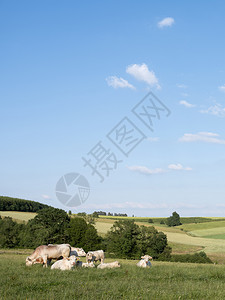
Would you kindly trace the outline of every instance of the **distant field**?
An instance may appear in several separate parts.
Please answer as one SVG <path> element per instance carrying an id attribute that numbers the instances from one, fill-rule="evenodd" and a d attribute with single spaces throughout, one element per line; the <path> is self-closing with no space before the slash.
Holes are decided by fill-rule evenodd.
<path id="1" fill-rule="evenodd" d="M 187 224 L 179 226 L 178 228 L 181 228 L 186 231 L 191 232 L 189 231 L 203 230 L 215 228 L 220 228 L 224 227 L 225 229 L 225 220 L 224 222 L 223 219 L 219 221 L 214 221 L 205 223 L 193 224 Z"/>
<path id="2" fill-rule="evenodd" d="M 12 218 L 16 221 L 20 222 L 24 221 L 27 222 L 29 220 L 34 218 L 37 214 L 38 213 L 26 212 L 9 211 L 0 211 L 0 215 L 3 217 L 4 217 L 8 216 Z"/>
<path id="3" fill-rule="evenodd" d="M 118 259 L 122 266 L 121 268 L 108 270 L 78 268 L 71 271 L 64 271 L 47 269 L 37 264 L 31 267 L 26 267 L 25 264 L 26 253 L 6 252 L 0 255 L 0 299 L 14 300 L 15 299 L 30 299 L 39 300 L 52 299 L 56 300 L 69 299 L 86 299 L 91 300 L 106 299 L 151 299 L 170 300 L 179 299 L 183 300 L 200 299 L 224 299 L 225 281 L 225 266 L 221 265 L 208 265 L 179 263 L 161 262 L 157 262 L 153 261 L 153 266 L 149 269 L 143 269 L 136 266 L 137 261 Z"/>
<path id="4" fill-rule="evenodd" d="M 160 223 L 161 220 L 165 221 L 168 219 L 165 217 L 133 217 L 107 216 L 99 216 L 99 218 L 107 219 L 122 220 L 133 220 L 137 222 L 148 222 L 149 219 L 152 219 L 154 223 Z M 224 220 L 225 222 L 225 218 L 207 217 L 181 217 L 181 223 L 184 224 L 199 223 L 212 222 Z"/>
<path id="5" fill-rule="evenodd" d="M 201 223 L 193 224 L 187 224 L 175 227 L 168 227 L 168 226 L 155 223 L 151 224 L 146 222 L 146 217 L 143 223 L 135 220 L 138 225 L 150 226 L 154 226 L 157 230 L 162 231 L 167 235 L 168 243 L 172 248 L 172 254 L 179 254 L 194 253 L 202 250 L 206 252 L 209 257 L 216 261 L 220 263 L 225 263 L 225 239 L 220 239 L 225 237 L 225 233 L 224 229 L 225 227 L 225 221 L 222 220 L 218 221 L 213 221 Z M 113 224 L 116 220 L 110 217 L 105 219 L 102 217 L 96 220 L 96 224 L 95 226 L 100 235 L 104 237 Z"/>

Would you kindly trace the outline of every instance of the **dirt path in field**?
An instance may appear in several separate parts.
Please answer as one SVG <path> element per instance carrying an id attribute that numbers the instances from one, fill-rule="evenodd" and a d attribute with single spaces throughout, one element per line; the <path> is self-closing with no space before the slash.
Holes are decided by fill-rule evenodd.
<path id="1" fill-rule="evenodd" d="M 197 237 L 193 237 L 186 234 L 176 233 L 162 231 L 167 235 L 168 241 L 176 243 L 191 245 L 200 246 L 204 247 L 204 251 L 207 253 L 224 252 L 225 254 L 225 240 L 213 239 L 203 238 Z"/>

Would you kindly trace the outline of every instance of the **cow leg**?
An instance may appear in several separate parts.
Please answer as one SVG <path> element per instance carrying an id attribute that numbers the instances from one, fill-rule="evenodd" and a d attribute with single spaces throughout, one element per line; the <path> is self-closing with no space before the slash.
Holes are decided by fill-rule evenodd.
<path id="1" fill-rule="evenodd" d="M 48 259 L 48 258 L 47 255 L 43 256 L 43 267 L 47 267 Z"/>
<path id="2" fill-rule="evenodd" d="M 51 259 L 48 259 L 47 261 L 47 265 L 48 267 L 51 263 Z"/>

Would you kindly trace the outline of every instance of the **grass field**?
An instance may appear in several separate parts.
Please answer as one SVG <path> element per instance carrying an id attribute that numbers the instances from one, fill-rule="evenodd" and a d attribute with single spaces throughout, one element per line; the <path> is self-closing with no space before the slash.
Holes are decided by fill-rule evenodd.
<path id="1" fill-rule="evenodd" d="M 168 227 L 165 225 L 159 223 L 162 218 L 152 218 L 155 223 L 151 224 L 146 221 L 150 218 L 112 217 L 101 217 L 97 219 L 95 226 L 99 234 L 104 237 L 113 224 L 118 219 L 134 219 L 138 225 L 151 226 L 155 226 L 157 230 L 164 232 L 167 236 L 169 244 L 172 248 L 172 253 L 179 254 L 193 253 L 204 250 L 211 259 L 220 263 L 225 263 L 225 223 L 224 218 L 213 218 L 215 217 L 207 218 L 195 218 L 195 222 L 196 220 L 205 221 L 200 223 L 187 223 L 191 220 L 194 220 L 194 218 L 187 218 L 187 222 L 181 226 L 173 227 Z M 33 213 L 19 212 L 10 211 L 8 212 L 0 212 L 0 215 L 5 216 L 11 216 L 15 220 L 19 222 L 25 221 L 26 222 L 37 214 Z M 208 218 L 211 222 L 205 222 Z"/>
<path id="2" fill-rule="evenodd" d="M 10 217 L 14 220 L 18 222 L 22 222 L 23 221 L 27 222 L 29 220 L 33 218 L 38 214 L 30 212 L 25 212 L 9 211 L 0 211 L 0 215 L 3 217 L 9 216 Z"/>
<path id="3" fill-rule="evenodd" d="M 36 265 L 29 267 L 25 266 L 25 255 L 22 249 L 22 254 L 17 254 L 12 251 L 0 254 L 0 271 L 2 276 L 0 278 L 0 299 L 12 300 L 10 299 L 20 299 L 89 299 L 171 299 L 224 299 L 225 281 L 225 266 L 217 265 L 184 264 L 180 263 L 153 262 L 153 267 L 150 269 L 143 269 L 136 267 L 136 261 L 124 260 L 120 260 L 122 267 L 119 269 L 106 270 L 92 269 L 76 269 L 72 271 L 65 271 L 45 269 L 40 265 Z"/>
<path id="4" fill-rule="evenodd" d="M 167 235 L 168 243 L 172 248 L 172 254 L 182 254 L 193 253 L 201 251 L 205 251 L 210 258 L 215 262 L 225 264 L 225 239 L 223 239 L 225 236 L 225 222 L 222 218 L 217 221 L 213 221 L 201 223 L 193 224 L 187 224 L 175 227 L 167 227 L 166 225 L 156 224 L 150 224 L 146 222 L 135 222 L 139 225 L 150 226 L 154 226 L 157 230 L 162 231 Z M 116 220 L 109 217 L 105 218 L 101 218 L 97 219 L 95 226 L 98 231 L 100 235 L 104 237 L 115 221 Z"/>

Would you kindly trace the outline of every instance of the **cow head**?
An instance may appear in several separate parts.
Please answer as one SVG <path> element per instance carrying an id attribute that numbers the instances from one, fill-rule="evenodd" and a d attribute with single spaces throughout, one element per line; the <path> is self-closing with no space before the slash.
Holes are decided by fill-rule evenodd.
<path id="1" fill-rule="evenodd" d="M 86 255 L 86 252 L 81 248 L 76 248 L 78 256 L 83 257 L 87 256 Z"/>
<path id="2" fill-rule="evenodd" d="M 71 256 L 67 258 L 66 259 L 71 262 L 69 263 L 73 266 L 75 266 L 77 260 L 78 262 L 79 258 L 78 258 L 74 255 Z"/>
<path id="3" fill-rule="evenodd" d="M 86 257 L 87 261 L 91 261 L 93 257 L 93 253 L 89 252 L 86 254 Z"/>
<path id="4" fill-rule="evenodd" d="M 33 262 L 28 256 L 26 259 L 26 266 L 30 266 L 34 263 Z"/>
<path id="5" fill-rule="evenodd" d="M 145 255 L 140 258 L 146 261 L 146 262 L 150 260 L 151 258 L 152 260 L 152 257 L 148 255 Z"/>

